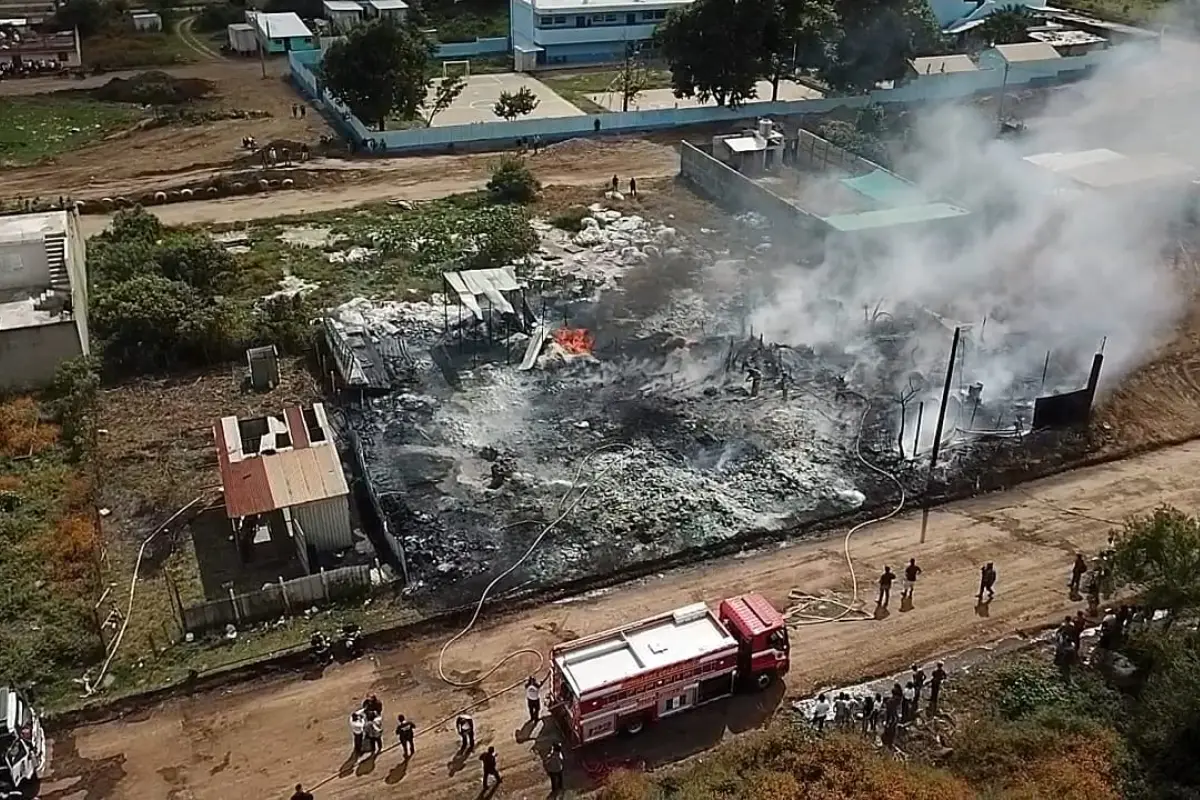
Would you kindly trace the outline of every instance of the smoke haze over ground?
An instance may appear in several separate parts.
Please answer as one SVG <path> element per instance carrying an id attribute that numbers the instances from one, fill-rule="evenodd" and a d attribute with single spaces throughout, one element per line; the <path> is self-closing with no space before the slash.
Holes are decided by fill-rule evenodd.
<path id="1" fill-rule="evenodd" d="M 756 305 L 748 320 L 771 341 L 834 347 L 857 353 L 869 374 L 878 366 L 879 352 L 868 345 L 862 309 L 879 309 L 897 317 L 921 307 L 974 327 L 964 365 L 968 382 L 980 381 L 992 392 L 1042 376 L 1047 351 L 1073 372 L 1075 385 L 1045 389 L 1077 388 L 1090 360 L 1107 336 L 1103 385 L 1110 385 L 1148 358 L 1179 317 L 1184 294 L 1172 273 L 1167 237 L 1171 223 L 1179 218 L 1191 182 L 1175 180 L 1144 190 L 1092 190 L 1077 188 L 1020 160 L 1025 155 L 1106 147 L 1131 156 L 1153 155 L 1169 148 L 1173 157 L 1194 166 L 1200 163 L 1200 106 L 1189 97 L 1140 101 L 1159 76 L 1200 76 L 1200 62 L 1193 47 L 1179 45 L 1152 55 L 1129 55 L 1085 81 L 1055 93 L 1039 120 L 1020 139 L 998 139 L 996 103 L 948 105 L 910 113 L 916 120 L 896 170 L 930 193 L 973 212 L 967 234 L 953 247 L 939 233 L 889 233 L 881 255 L 830 256 L 818 268 L 797 267 L 780 276 L 771 299 Z M 916 371 L 928 376 L 944 371 L 950 331 L 932 328 L 910 345 Z"/>

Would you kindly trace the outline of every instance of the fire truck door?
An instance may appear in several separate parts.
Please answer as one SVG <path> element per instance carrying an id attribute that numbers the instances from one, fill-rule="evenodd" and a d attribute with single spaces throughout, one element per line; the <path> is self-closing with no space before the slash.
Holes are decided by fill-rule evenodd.
<path id="1" fill-rule="evenodd" d="M 697 695 L 698 685 L 693 684 L 659 701 L 658 714 L 660 718 L 672 715 L 695 705 Z"/>

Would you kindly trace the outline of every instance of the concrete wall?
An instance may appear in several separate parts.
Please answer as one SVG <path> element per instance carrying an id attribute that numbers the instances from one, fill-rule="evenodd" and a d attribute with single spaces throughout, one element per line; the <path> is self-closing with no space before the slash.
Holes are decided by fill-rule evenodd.
<path id="1" fill-rule="evenodd" d="M 40 235 L 36 237 L 0 243 L 0 290 L 48 286 L 50 282 L 49 269 L 43 241 Z"/>
<path id="2" fill-rule="evenodd" d="M 967 97 L 977 93 L 997 91 L 1003 84 L 1012 90 L 1024 85 L 1051 85 L 1083 77 L 1098 66 L 1116 59 L 1136 56 L 1139 46 L 1130 46 L 1078 56 L 1010 66 L 1006 81 L 1004 69 L 989 68 L 970 73 L 922 76 L 894 89 L 878 90 L 869 94 L 785 102 L 754 102 L 737 109 L 715 107 L 661 109 L 582 116 L 485 123 L 381 132 L 370 131 L 325 92 L 317 92 L 317 82 L 312 72 L 320 58 L 320 53 L 289 53 L 294 83 L 307 95 L 324 103 L 343 134 L 359 145 L 368 138 L 383 142 L 386 153 L 400 153 L 460 146 L 481 148 L 507 146 L 519 138 L 537 136 L 548 142 L 586 135 L 637 132 L 719 122 L 736 122 L 765 116 L 780 117 L 826 113 L 837 108 L 857 108 L 872 104 L 935 102 Z"/>
<path id="3" fill-rule="evenodd" d="M 72 291 L 73 313 L 82 353 L 90 354 L 90 336 L 88 318 L 88 276 L 86 264 L 86 252 L 85 237 L 80 226 L 78 212 L 72 211 L 67 214 L 68 219 L 66 243 L 66 263 Z"/>
<path id="4" fill-rule="evenodd" d="M 820 218 L 808 213 L 687 142 L 681 142 L 681 158 L 680 177 L 692 185 L 698 191 L 725 207 L 737 211 L 754 211 L 767 217 L 776 229 L 794 234 L 824 234 L 829 228 Z"/>
<path id="5" fill-rule="evenodd" d="M 51 382 L 59 365 L 65 360 L 80 355 L 82 351 L 76 323 L 70 317 L 61 322 L 48 325 L 12 329 L 0 331 L 0 391 L 21 391 L 43 388 Z"/>
<path id="6" fill-rule="evenodd" d="M 478 38 L 473 42 L 442 43 L 437 46 L 436 57 L 443 60 L 450 59 L 467 59 L 474 56 L 504 54 L 510 51 L 509 41 L 508 37 L 495 37 L 491 38 Z"/>

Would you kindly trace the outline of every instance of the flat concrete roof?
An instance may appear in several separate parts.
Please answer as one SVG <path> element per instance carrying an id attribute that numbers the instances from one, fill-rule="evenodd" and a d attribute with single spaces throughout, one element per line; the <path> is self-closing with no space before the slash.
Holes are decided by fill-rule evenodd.
<path id="1" fill-rule="evenodd" d="M 0 291 L 0 331 L 6 331 L 15 329 L 37 327 L 73 321 L 73 316 L 35 309 L 36 296 L 45 289 L 35 290 L 20 290 Z"/>
<path id="2" fill-rule="evenodd" d="M 366 0 L 367 4 L 380 11 L 389 10 L 400 10 L 408 8 L 408 4 L 402 0 Z"/>
<path id="3" fill-rule="evenodd" d="M 272 39 L 289 38 L 304 38 L 313 36 L 312 32 L 294 12 L 274 13 L 259 12 L 255 17 L 256 23 L 263 32 Z"/>
<path id="4" fill-rule="evenodd" d="M 942 56 L 924 57 L 912 59 L 909 64 L 917 74 L 922 75 L 957 73 L 978 71 L 978 67 L 968 56 L 960 54 Z"/>
<path id="5" fill-rule="evenodd" d="M 1024 161 L 1085 186 L 1098 189 L 1135 185 L 1141 183 L 1158 183 L 1175 181 L 1181 184 L 1193 182 L 1200 174 L 1200 170 L 1186 163 L 1162 154 L 1148 154 L 1126 155 L 1107 149 L 1101 148 L 1082 151 L 1043 153 L 1024 157 Z"/>
<path id="6" fill-rule="evenodd" d="M 1061 57 L 1057 50 L 1049 44 L 1042 42 L 1028 42 L 1014 44 L 998 45 L 993 48 L 1007 63 L 1030 62 L 1057 59 Z"/>
<path id="7" fill-rule="evenodd" d="M 964 209 L 944 203 L 931 203 L 923 205 L 890 208 L 824 217 L 823 221 L 840 232 L 852 232 L 883 228 L 966 216 L 970 213 Z"/>
<path id="8" fill-rule="evenodd" d="M 323 7 L 326 11 L 335 12 L 362 12 L 362 6 L 353 0 L 324 0 Z"/>
<path id="9" fill-rule="evenodd" d="M 49 211 L 43 212 L 0 216 L 0 243 L 39 239 L 48 234 L 65 234 L 68 228 L 67 211 Z"/>

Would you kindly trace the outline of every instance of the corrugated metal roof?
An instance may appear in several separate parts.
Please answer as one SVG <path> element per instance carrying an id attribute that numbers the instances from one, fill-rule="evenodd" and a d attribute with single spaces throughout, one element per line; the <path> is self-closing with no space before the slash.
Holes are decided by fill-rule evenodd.
<path id="1" fill-rule="evenodd" d="M 1042 42 L 1028 42 L 1023 43 L 1000 45 L 995 46 L 994 50 L 1006 61 L 1010 63 L 1048 60 L 1062 58 L 1057 50 L 1050 45 Z"/>
<path id="2" fill-rule="evenodd" d="M 460 301 L 476 318 L 483 320 L 484 316 L 477 298 L 487 298 L 493 307 L 508 315 L 516 312 L 502 293 L 519 290 L 520 286 L 511 267 L 498 268 L 466 271 L 456 271 L 444 273 L 444 278 L 451 288 L 458 296 Z"/>
<path id="3" fill-rule="evenodd" d="M 317 403 L 312 409 L 324 436 L 324 441 L 312 442 L 300 407 L 288 408 L 283 414 L 292 447 L 267 454 L 247 454 L 243 453 L 239 420 L 235 417 L 225 417 L 214 428 L 218 459 L 228 518 L 239 518 L 349 494 L 349 489 L 323 406 Z"/>
<path id="4" fill-rule="evenodd" d="M 932 203 L 923 205 L 899 207 L 824 217 L 823 221 L 840 232 L 851 232 L 966 216 L 969 212 L 963 209 L 944 203 Z"/>

